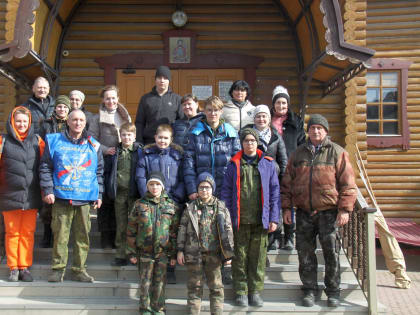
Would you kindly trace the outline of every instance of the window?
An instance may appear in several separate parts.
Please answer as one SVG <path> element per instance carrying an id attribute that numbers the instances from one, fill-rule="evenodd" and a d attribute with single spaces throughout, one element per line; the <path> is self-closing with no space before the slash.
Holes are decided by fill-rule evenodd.
<path id="1" fill-rule="evenodd" d="M 366 117 L 368 142 L 368 146 L 381 148 L 401 146 L 404 150 L 409 148 L 409 134 L 406 105 L 406 97 L 408 70 L 411 62 L 407 61 L 392 59 L 372 59 L 372 66 L 368 71 L 366 77 L 367 81 L 366 104 Z"/>

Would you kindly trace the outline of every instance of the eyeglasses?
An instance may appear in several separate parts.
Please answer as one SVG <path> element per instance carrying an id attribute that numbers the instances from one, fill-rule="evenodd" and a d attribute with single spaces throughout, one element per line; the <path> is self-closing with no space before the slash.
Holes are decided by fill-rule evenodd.
<path id="1" fill-rule="evenodd" d="M 198 187 L 199 191 L 211 191 L 212 189 L 212 187 L 210 186 L 200 186 Z"/>
<path id="2" fill-rule="evenodd" d="M 222 111 L 220 109 L 216 109 L 210 108 L 212 109 L 205 109 L 207 113 L 211 113 L 209 114 L 214 113 L 218 113 Z"/>
<path id="3" fill-rule="evenodd" d="M 254 144 L 258 142 L 255 140 L 243 140 L 244 143 L 249 144 Z"/>

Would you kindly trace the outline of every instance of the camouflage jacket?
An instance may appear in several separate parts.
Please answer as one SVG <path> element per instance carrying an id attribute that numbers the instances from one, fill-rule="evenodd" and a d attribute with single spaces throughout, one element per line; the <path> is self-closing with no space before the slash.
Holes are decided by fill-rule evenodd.
<path id="1" fill-rule="evenodd" d="M 171 200 L 165 192 L 158 198 L 154 198 L 148 193 L 142 198 L 137 200 L 128 218 L 127 237 L 127 254 L 132 256 L 134 255 L 156 257 L 167 255 L 171 258 L 176 258 L 176 245 L 177 229 L 179 222 L 179 210 L 175 203 Z"/>
<path id="2" fill-rule="evenodd" d="M 318 151 L 314 153 L 312 145 L 308 142 L 299 146 L 295 152 L 290 157 L 287 168 L 282 180 L 281 186 L 282 206 L 283 210 L 287 210 L 292 208 L 292 206 L 309 212 L 318 211 L 336 208 L 340 210 L 352 211 L 354 206 L 357 194 L 354 173 L 350 162 L 348 153 L 340 146 L 326 137 L 322 143 Z"/>
<path id="3" fill-rule="evenodd" d="M 183 213 L 180 223 L 177 240 L 177 250 L 184 252 L 185 262 L 190 263 L 199 262 L 201 258 L 201 253 L 210 253 L 216 255 L 221 255 L 222 260 L 226 260 L 233 257 L 233 234 L 231 221 L 229 212 L 224 203 L 215 197 L 209 203 L 205 204 L 201 202 L 197 199 L 189 203 Z"/>

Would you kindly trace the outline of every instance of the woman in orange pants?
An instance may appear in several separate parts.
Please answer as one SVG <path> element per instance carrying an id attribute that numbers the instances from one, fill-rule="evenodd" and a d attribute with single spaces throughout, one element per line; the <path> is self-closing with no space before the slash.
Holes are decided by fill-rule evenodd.
<path id="1" fill-rule="evenodd" d="M 5 246 L 8 265 L 10 269 L 10 274 L 8 281 L 22 280 L 30 283 L 33 279 L 28 269 L 32 264 L 34 240 L 37 212 L 42 206 L 38 172 L 39 164 L 45 146 L 44 142 L 39 136 L 35 135 L 31 123 L 31 113 L 27 108 L 20 106 L 14 109 L 10 115 L 6 127 L 8 134 L 1 136 L 0 147 L 0 210 L 4 218 L 5 232 Z"/>

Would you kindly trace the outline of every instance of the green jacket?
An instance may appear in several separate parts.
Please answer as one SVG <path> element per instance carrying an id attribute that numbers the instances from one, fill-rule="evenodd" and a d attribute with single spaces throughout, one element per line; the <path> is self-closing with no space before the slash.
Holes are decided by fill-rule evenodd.
<path id="1" fill-rule="evenodd" d="M 135 255 L 153 257 L 157 258 L 166 255 L 172 259 L 176 259 L 176 244 L 177 230 L 179 222 L 179 211 L 178 207 L 168 196 L 164 191 L 160 198 L 154 198 L 148 193 L 142 198 L 137 200 L 128 218 L 127 237 L 127 254 L 132 256 Z"/>

